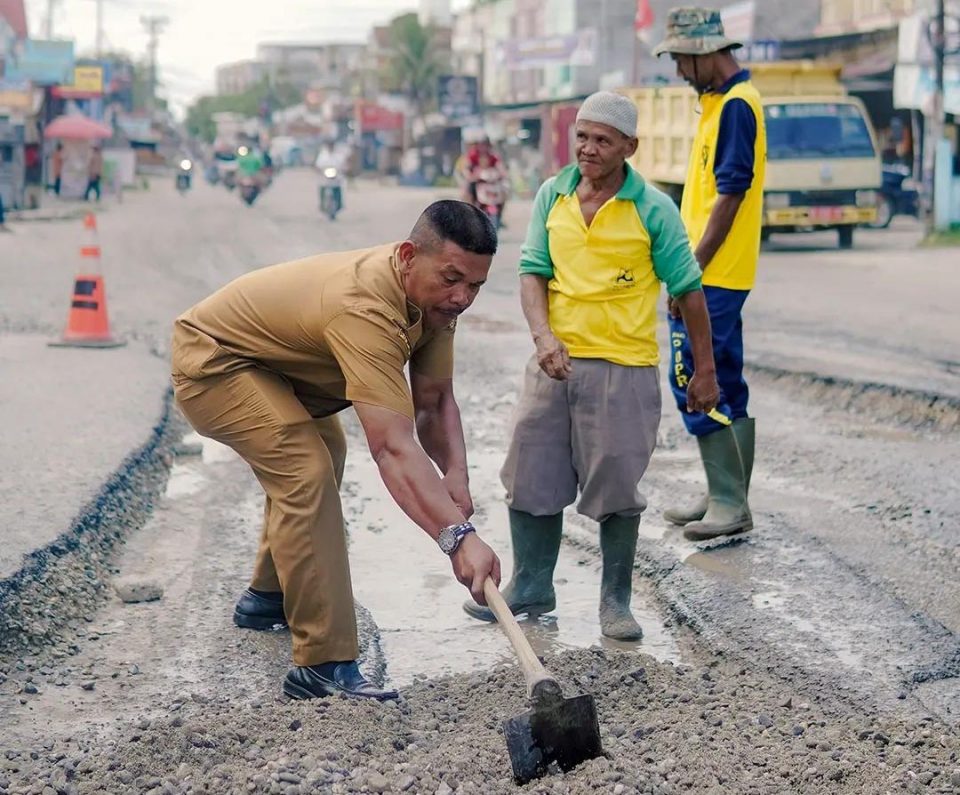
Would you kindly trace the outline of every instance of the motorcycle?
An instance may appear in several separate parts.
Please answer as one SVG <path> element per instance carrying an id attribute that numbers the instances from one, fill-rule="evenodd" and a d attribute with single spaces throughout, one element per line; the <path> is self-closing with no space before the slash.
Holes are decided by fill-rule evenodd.
<path id="1" fill-rule="evenodd" d="M 237 184 L 241 198 L 248 206 L 252 206 L 260 194 L 261 190 L 258 181 L 253 177 L 245 176 L 239 179 Z"/>
<path id="2" fill-rule="evenodd" d="M 485 168 L 477 172 L 476 187 L 476 198 L 478 207 L 485 212 L 492 223 L 495 229 L 499 230 L 501 225 L 501 214 L 502 208 L 507 198 L 507 188 L 504 178 L 497 168 Z"/>
<path id="3" fill-rule="evenodd" d="M 335 220 L 338 213 L 343 209 L 343 178 L 338 168 L 330 166 L 322 169 L 322 179 L 319 189 L 319 208 L 331 221 Z"/>
<path id="4" fill-rule="evenodd" d="M 193 166 L 192 161 L 186 158 L 180 161 L 175 183 L 177 191 L 182 195 L 186 193 L 191 188 L 192 178 L 192 172 Z"/>
<path id="5" fill-rule="evenodd" d="M 912 178 L 912 170 L 909 166 L 898 164 L 886 164 L 882 170 L 882 187 L 878 193 L 877 220 L 865 225 L 870 228 L 881 229 L 889 227 L 894 216 L 899 215 L 919 216 L 920 211 L 919 192 L 917 184 Z"/>

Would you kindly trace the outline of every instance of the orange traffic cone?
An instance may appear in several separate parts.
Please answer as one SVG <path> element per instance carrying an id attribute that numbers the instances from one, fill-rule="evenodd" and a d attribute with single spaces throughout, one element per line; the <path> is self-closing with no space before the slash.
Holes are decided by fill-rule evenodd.
<path id="1" fill-rule="evenodd" d="M 60 341 L 48 343 L 54 347 L 84 347 L 105 348 L 120 347 L 126 345 L 125 341 L 114 339 L 110 333 L 103 276 L 97 275 L 81 275 L 76 278 L 73 298 L 66 328 Z"/>
<path id="2" fill-rule="evenodd" d="M 106 301 L 105 285 L 103 275 L 77 275 L 66 329 L 61 340 L 48 345 L 55 347 L 82 347 L 105 348 L 120 347 L 126 345 L 125 341 L 114 339 L 110 332 Z M 81 258 L 86 262 L 92 260 L 99 267 L 101 250 L 96 235 L 96 218 L 92 213 L 88 213 L 83 222 L 84 228 L 92 233 L 91 238 L 80 250 Z"/>

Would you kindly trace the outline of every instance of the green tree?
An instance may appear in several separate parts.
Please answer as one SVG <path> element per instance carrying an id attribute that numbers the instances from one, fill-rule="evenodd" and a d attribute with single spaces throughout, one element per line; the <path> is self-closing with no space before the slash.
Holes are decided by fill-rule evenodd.
<path id="1" fill-rule="evenodd" d="M 435 98 L 438 76 L 444 72 L 447 65 L 437 41 L 436 31 L 430 26 L 422 26 L 416 13 L 408 13 L 395 18 L 390 25 L 389 64 L 380 79 L 385 90 L 403 94 L 411 100 L 421 117 L 429 107 Z"/>
<path id="2" fill-rule="evenodd" d="M 269 112 L 295 105 L 303 101 L 302 93 L 292 85 L 281 83 L 272 86 L 266 79 L 241 94 L 201 96 L 187 109 L 186 123 L 189 134 L 211 143 L 215 140 L 216 130 L 212 115 L 221 112 L 233 112 L 248 117 L 257 117 L 265 109 Z"/>

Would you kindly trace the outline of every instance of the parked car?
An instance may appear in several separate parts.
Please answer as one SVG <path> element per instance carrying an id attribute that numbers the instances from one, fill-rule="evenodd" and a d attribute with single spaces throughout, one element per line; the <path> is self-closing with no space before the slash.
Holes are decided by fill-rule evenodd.
<path id="1" fill-rule="evenodd" d="M 878 200 L 876 221 L 866 224 L 869 228 L 882 229 L 889 226 L 894 216 L 899 215 L 919 216 L 919 193 L 916 182 L 912 178 L 912 171 L 910 167 L 902 164 L 885 164 L 882 170 L 882 185 Z"/>

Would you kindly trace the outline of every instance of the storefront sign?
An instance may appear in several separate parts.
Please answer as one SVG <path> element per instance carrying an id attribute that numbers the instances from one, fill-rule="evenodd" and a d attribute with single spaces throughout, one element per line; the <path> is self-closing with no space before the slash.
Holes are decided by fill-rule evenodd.
<path id="1" fill-rule="evenodd" d="M 59 97 L 76 99 L 100 97 L 103 93 L 104 79 L 104 70 L 102 65 L 77 65 L 73 71 L 73 80 L 71 84 L 58 86 L 53 89 L 53 94 Z"/>
<path id="2" fill-rule="evenodd" d="M 501 58 L 507 69 L 516 70 L 560 65 L 577 66 L 592 66 L 596 63 L 597 35 L 596 29 L 586 28 L 574 34 L 509 40 L 499 45 Z"/>
<path id="3" fill-rule="evenodd" d="M 438 100 L 439 110 L 449 119 L 461 119 L 476 115 L 479 111 L 478 90 L 478 81 L 476 77 L 470 76 L 459 76 L 443 75 L 438 78 Z"/>

